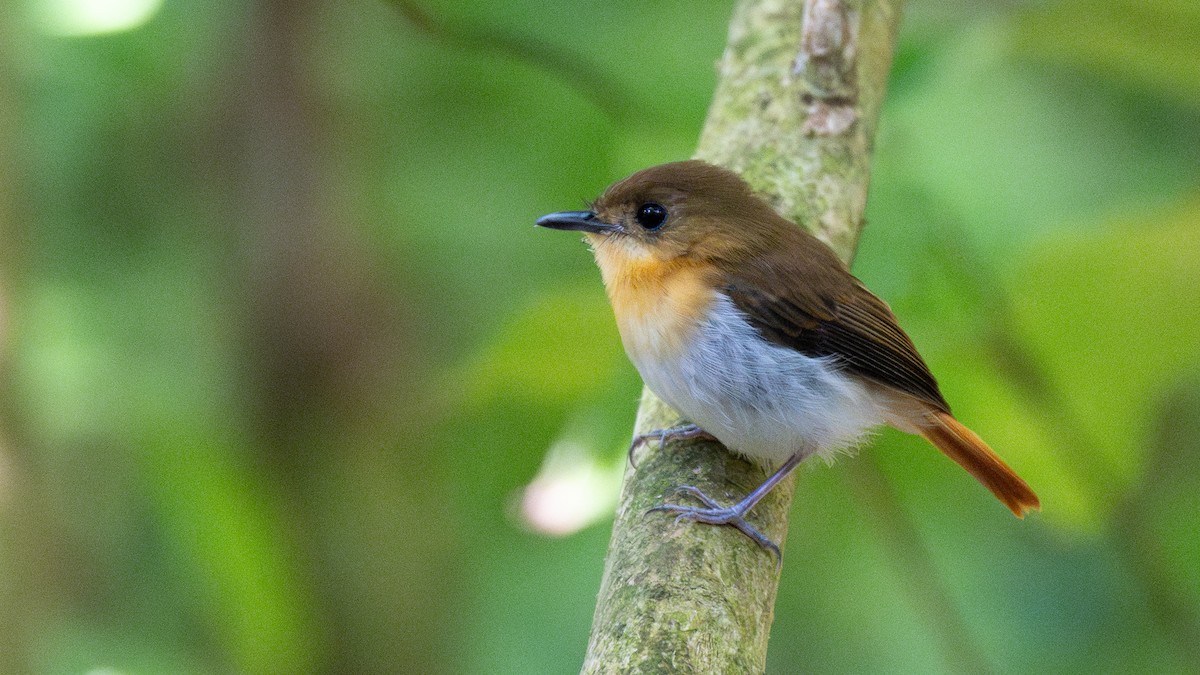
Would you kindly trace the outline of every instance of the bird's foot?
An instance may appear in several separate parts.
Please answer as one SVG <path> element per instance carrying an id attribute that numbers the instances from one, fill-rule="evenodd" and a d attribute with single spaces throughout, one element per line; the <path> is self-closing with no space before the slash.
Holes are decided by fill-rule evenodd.
<path id="1" fill-rule="evenodd" d="M 714 525 L 726 525 L 734 527 L 752 540 L 769 553 L 775 556 L 778 568 L 781 564 L 782 556 L 779 546 L 746 521 L 744 516 L 757 502 L 753 493 L 733 506 L 724 507 L 693 486 L 686 485 L 678 488 L 674 493 L 690 495 L 705 504 L 705 508 L 670 504 L 664 504 L 651 508 L 648 512 L 663 512 L 676 514 L 675 521 L 689 520 Z"/>
<path id="2" fill-rule="evenodd" d="M 658 440 L 661 446 L 670 441 L 692 439 L 702 439 L 710 441 L 718 440 L 695 424 L 687 424 L 670 428 L 653 430 L 636 435 L 633 439 L 628 451 L 628 459 L 631 466 L 636 469 L 636 459 L 635 454 L 638 449 L 652 440 Z"/>

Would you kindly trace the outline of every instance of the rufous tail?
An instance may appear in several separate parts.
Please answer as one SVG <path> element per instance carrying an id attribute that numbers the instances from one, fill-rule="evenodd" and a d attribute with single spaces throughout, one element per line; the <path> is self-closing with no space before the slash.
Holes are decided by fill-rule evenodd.
<path id="1" fill-rule="evenodd" d="M 947 456 L 961 466 L 986 487 L 1018 517 L 1022 519 L 1027 511 L 1040 509 L 1040 502 L 1034 491 L 973 432 L 947 413 L 936 412 L 929 415 L 929 424 L 921 430 L 922 435 Z"/>

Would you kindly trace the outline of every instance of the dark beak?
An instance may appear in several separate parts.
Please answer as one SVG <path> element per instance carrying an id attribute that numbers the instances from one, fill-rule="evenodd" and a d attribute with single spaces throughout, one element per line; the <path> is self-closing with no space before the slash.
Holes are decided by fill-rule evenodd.
<path id="1" fill-rule="evenodd" d="M 547 214 L 536 221 L 537 226 L 560 230 L 581 231 L 599 234 L 609 234 L 622 231 L 619 226 L 599 220 L 593 211 L 566 211 Z"/>

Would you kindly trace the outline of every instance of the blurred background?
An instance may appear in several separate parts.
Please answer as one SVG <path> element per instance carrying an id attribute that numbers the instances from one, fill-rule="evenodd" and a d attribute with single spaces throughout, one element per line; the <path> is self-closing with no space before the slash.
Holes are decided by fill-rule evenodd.
<path id="1" fill-rule="evenodd" d="M 403 0 L 20 0 L 0 4 L 0 673 L 314 672 L 565 673 L 581 664 L 641 382 L 624 357 L 592 259 L 576 238 L 532 229 L 536 215 L 576 207 L 634 169 L 691 155 L 705 114 L 732 4 L 707 0 L 505 1 Z M 1198 672 L 1200 661 L 1200 6 L 1191 0 L 912 1 L 907 8 L 879 135 L 870 207 L 855 272 L 892 305 L 930 363 L 954 409 L 1039 490 L 1045 510 L 1022 523 L 923 441 L 885 432 L 856 458 L 802 470 L 772 638 L 769 672 Z"/>

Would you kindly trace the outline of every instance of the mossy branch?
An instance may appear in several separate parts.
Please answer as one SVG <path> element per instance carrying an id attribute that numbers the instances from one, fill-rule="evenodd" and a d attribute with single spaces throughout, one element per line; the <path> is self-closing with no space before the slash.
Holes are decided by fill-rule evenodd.
<path id="1" fill-rule="evenodd" d="M 732 18 L 726 50 L 719 65 L 719 81 L 695 157 L 737 170 L 784 215 L 808 228 L 850 261 L 863 223 L 874 132 L 890 66 L 900 12 L 900 0 L 740 0 Z M 677 442 L 661 450 L 653 445 L 641 451 L 638 469 L 626 472 L 583 673 L 714 673 L 763 671 L 779 575 L 774 559 L 733 529 L 673 522 L 670 516 L 645 513 L 683 484 L 695 485 L 711 496 L 734 502 L 767 477 L 765 471 L 737 458 L 710 442 Z M 795 482 L 789 479 L 775 489 L 751 514 L 751 521 L 765 534 L 783 545 Z M 636 424 L 638 432 L 678 425 L 679 415 L 645 391 Z"/>

